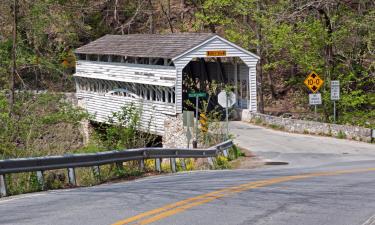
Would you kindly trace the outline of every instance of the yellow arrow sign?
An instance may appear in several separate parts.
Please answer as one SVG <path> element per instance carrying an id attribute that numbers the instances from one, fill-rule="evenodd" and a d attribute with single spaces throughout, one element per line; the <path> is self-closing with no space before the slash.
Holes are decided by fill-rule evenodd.
<path id="1" fill-rule="evenodd" d="M 323 85 L 324 81 L 320 78 L 318 74 L 313 71 L 313 72 L 310 73 L 305 80 L 304 83 L 313 93 L 316 93 L 320 88 Z"/>

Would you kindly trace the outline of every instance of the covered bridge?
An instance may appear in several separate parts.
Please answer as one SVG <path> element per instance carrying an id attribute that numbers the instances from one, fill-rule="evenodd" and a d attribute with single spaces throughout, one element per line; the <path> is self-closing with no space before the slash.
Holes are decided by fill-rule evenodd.
<path id="1" fill-rule="evenodd" d="M 219 36 L 211 33 L 177 33 L 175 34 L 143 34 L 121 35 L 106 35 L 76 50 L 77 62 L 75 77 L 77 96 L 82 106 L 99 122 L 105 121 L 111 113 L 119 110 L 123 106 L 131 103 L 142 106 L 142 127 L 160 135 L 164 135 L 164 121 L 169 117 L 174 117 L 182 113 L 184 101 L 187 97 L 183 82 L 187 77 L 202 81 L 215 81 L 233 84 L 237 95 L 237 103 L 235 107 L 257 111 L 256 78 L 256 65 L 259 57 Z"/>

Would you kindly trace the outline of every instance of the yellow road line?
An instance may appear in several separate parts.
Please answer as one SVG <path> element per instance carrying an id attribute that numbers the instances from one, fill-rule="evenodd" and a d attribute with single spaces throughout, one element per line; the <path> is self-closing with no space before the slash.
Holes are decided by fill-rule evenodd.
<path id="1" fill-rule="evenodd" d="M 365 169 L 343 170 L 338 171 L 326 172 L 313 173 L 280 177 L 246 183 L 240 185 L 222 189 L 201 195 L 200 195 L 177 202 L 160 207 L 117 222 L 111 225 L 120 225 L 129 224 L 133 222 L 137 224 L 143 225 L 152 223 L 159 220 L 172 216 L 176 214 L 197 206 L 210 202 L 216 199 L 232 195 L 241 192 L 261 187 L 269 186 L 275 184 L 294 180 L 305 179 L 314 177 L 325 176 L 331 176 L 335 175 L 355 173 L 375 171 L 375 168 L 367 168 Z"/>

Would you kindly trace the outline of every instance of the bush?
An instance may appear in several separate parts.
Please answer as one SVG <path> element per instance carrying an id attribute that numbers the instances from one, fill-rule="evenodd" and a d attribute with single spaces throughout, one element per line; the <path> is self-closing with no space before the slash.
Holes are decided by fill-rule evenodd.
<path id="1" fill-rule="evenodd" d="M 232 167 L 230 166 L 228 158 L 227 158 L 224 156 L 217 156 L 214 165 L 215 170 L 216 169 L 228 169 Z"/>
<path id="2" fill-rule="evenodd" d="M 9 114 L 10 108 L 5 93 L 0 93 L 0 128 L 0 158 L 12 158 L 49 155 L 56 154 L 63 154 L 69 151 L 73 148 L 81 147 L 82 143 L 82 137 L 78 129 L 79 123 L 88 116 L 86 112 L 78 108 L 73 107 L 70 103 L 65 100 L 63 95 L 51 93 L 37 94 L 26 92 L 20 92 L 15 94 L 15 101 L 13 109 Z"/>

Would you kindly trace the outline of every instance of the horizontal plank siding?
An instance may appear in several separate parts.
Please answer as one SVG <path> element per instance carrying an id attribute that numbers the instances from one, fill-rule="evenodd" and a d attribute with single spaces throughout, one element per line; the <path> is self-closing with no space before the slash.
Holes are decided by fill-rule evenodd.
<path id="1" fill-rule="evenodd" d="M 249 67 L 249 78 L 250 94 L 249 105 L 248 109 L 253 112 L 256 112 L 257 110 L 257 93 L 256 76 L 256 66 L 253 66 Z"/>
<path id="2" fill-rule="evenodd" d="M 112 80 L 126 82 L 130 82 L 163 86 L 167 86 L 170 87 L 175 85 L 176 73 L 176 69 L 172 66 L 149 65 L 145 64 L 114 63 L 107 62 L 85 61 L 81 60 L 77 62 L 77 63 L 75 76 L 99 79 Z"/>
<path id="3" fill-rule="evenodd" d="M 129 106 L 132 104 L 136 107 L 140 109 L 141 113 L 140 124 L 142 129 L 160 135 L 164 135 L 164 123 L 165 119 L 171 116 L 175 116 L 175 104 L 165 103 L 156 103 L 151 101 L 143 100 L 138 100 L 133 98 L 121 96 L 113 96 L 101 95 L 96 93 L 82 92 L 77 92 L 77 97 L 82 103 L 83 107 L 87 110 L 89 114 L 93 116 L 95 121 L 100 122 L 106 122 L 113 112 L 119 112 L 123 106 Z"/>

